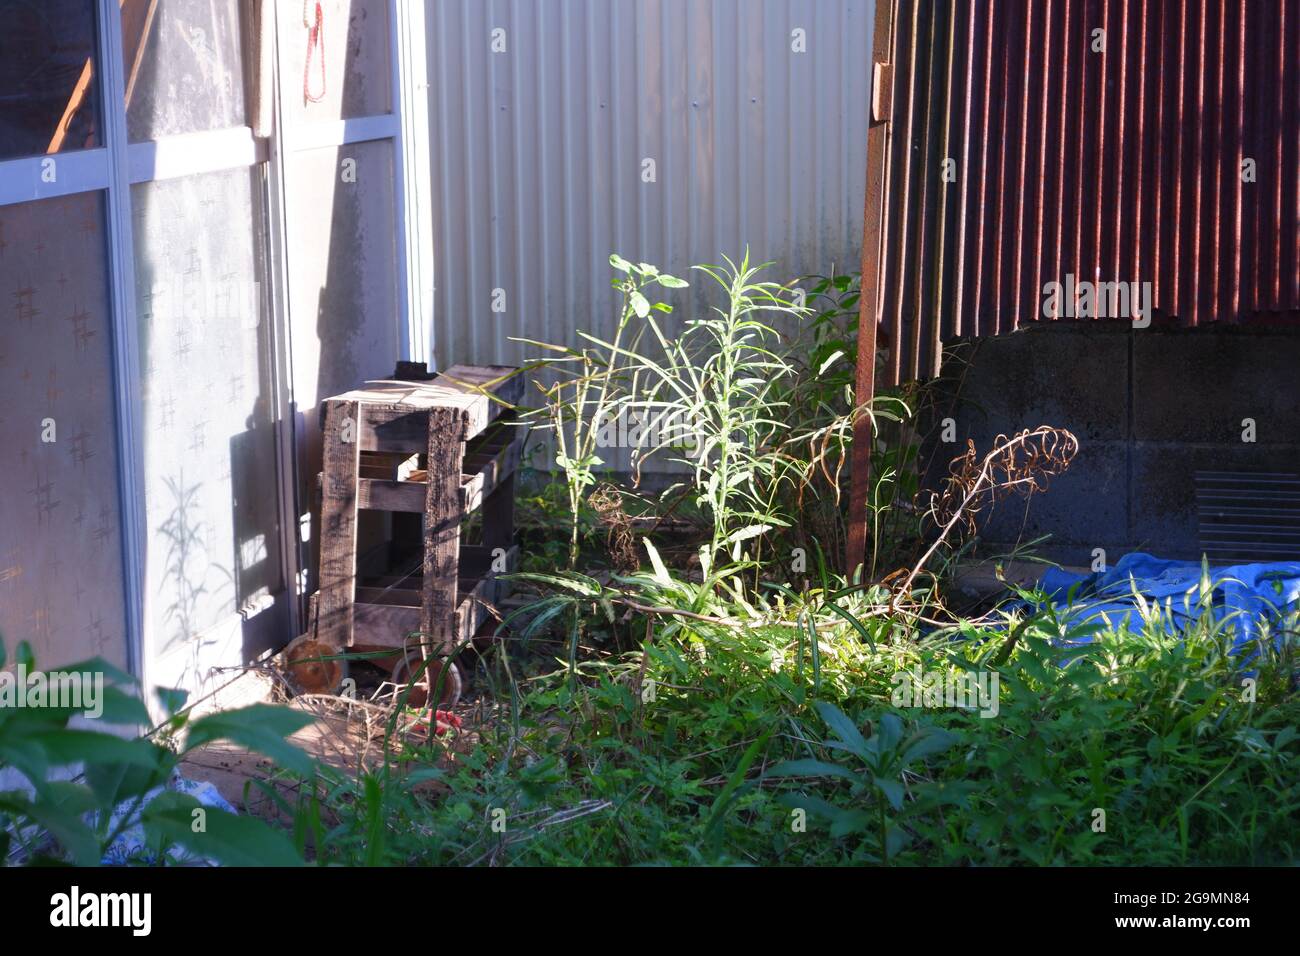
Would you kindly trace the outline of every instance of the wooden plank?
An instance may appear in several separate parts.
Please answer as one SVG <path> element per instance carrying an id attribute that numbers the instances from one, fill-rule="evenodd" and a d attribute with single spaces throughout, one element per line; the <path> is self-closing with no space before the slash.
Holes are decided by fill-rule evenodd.
<path id="1" fill-rule="evenodd" d="M 359 443 L 363 451 L 409 454 L 423 453 L 426 449 L 429 424 L 427 409 L 415 409 L 403 404 L 393 404 L 362 401 L 360 405 L 361 419 Z"/>
<path id="2" fill-rule="evenodd" d="M 417 581 L 394 576 L 393 581 L 409 587 L 363 587 L 358 589 L 355 610 L 354 644 L 377 647 L 414 647 L 421 642 L 423 610 L 419 605 L 422 593 L 409 589 Z M 517 568 L 519 551 L 518 546 L 510 548 L 499 563 L 499 570 L 493 570 L 490 549 L 472 546 L 462 550 L 462 559 L 468 550 L 469 564 L 486 569 L 480 578 L 459 580 L 452 619 L 457 641 L 468 640 L 493 618 L 488 605 L 495 607 L 510 592 L 507 582 L 498 580 L 498 574 L 511 572 Z M 446 649 L 453 645 L 433 644 L 431 650 Z M 367 584 L 382 583 L 383 579 L 368 579 Z"/>
<path id="3" fill-rule="evenodd" d="M 436 379 L 427 383 L 386 380 L 367 382 L 364 387 L 344 394 L 339 399 L 359 401 L 366 405 L 366 419 L 374 418 L 373 424 L 387 426 L 383 434 L 376 435 L 368 428 L 363 438 L 363 448 L 371 450 L 371 439 L 378 438 L 377 450 L 403 451 L 412 446 L 410 442 L 421 435 L 421 426 L 411 421 L 394 426 L 389 419 L 419 414 L 425 410 L 437 407 L 459 409 L 465 414 L 466 440 L 476 436 L 501 415 L 514 409 L 523 396 L 523 379 L 506 366 L 456 366 L 447 370 Z M 400 409 L 385 419 L 377 409 Z"/>
<path id="4" fill-rule="evenodd" d="M 357 605 L 366 604 L 405 607 L 416 609 L 420 607 L 421 592 L 417 590 L 400 588 L 388 586 L 382 587 L 359 586 L 356 593 Z"/>
<path id="5" fill-rule="evenodd" d="M 359 508 L 402 513 L 424 513 L 427 471 L 420 470 L 412 474 L 408 479 L 397 481 L 362 476 L 358 483 Z M 511 479 L 518 467 L 521 451 L 518 444 L 509 444 L 497 450 L 493 457 L 469 464 L 473 471 L 469 474 L 462 474 L 460 493 L 460 510 L 464 516 L 478 509 L 500 484 Z"/>
<path id="6" fill-rule="evenodd" d="M 357 595 L 357 601 L 368 600 L 363 594 L 368 589 L 396 592 L 412 592 L 415 596 L 409 600 L 410 606 L 419 606 L 423 578 L 421 574 L 362 575 L 359 579 Z M 458 576 L 458 590 L 467 592 L 473 589 L 484 575 L 467 573 L 467 566 L 464 552 L 466 548 L 462 546 L 460 558 L 460 572 Z M 476 567 L 486 568 L 491 563 L 486 560 Z M 373 603 L 386 603 L 381 600 Z"/>
<path id="7" fill-rule="evenodd" d="M 496 365 L 486 366 L 472 366 L 457 364 L 443 371 L 435 381 L 437 385 L 469 392 L 487 391 L 509 406 L 516 406 L 522 398 L 524 382 L 516 367 Z"/>
<path id="8" fill-rule="evenodd" d="M 504 413 L 513 411 L 523 398 L 524 380 L 515 367 L 454 365 L 440 374 L 434 385 L 445 389 L 457 391 L 482 400 L 467 408 L 467 438 L 472 438 Z"/>
<path id="9" fill-rule="evenodd" d="M 356 581 L 356 536 L 357 500 L 356 477 L 359 455 L 357 403 L 331 400 L 324 403 L 324 469 L 322 473 L 322 496 L 320 562 L 320 584 L 316 619 L 311 622 L 318 639 L 341 649 L 351 643 L 353 618 L 352 611 Z"/>
<path id="10" fill-rule="evenodd" d="M 477 633 L 484 624 L 493 618 L 488 606 L 496 607 L 503 594 L 506 582 L 499 581 L 498 575 L 511 573 L 517 568 L 519 550 L 517 545 L 504 550 L 504 555 L 488 547 L 462 550 L 462 567 L 472 564 L 484 567 L 483 575 L 472 588 L 466 589 L 466 597 L 458 608 L 458 630 L 461 640 L 467 640 Z M 481 557 L 477 555 L 465 555 L 464 550 L 470 550 L 481 553 Z"/>
<path id="11" fill-rule="evenodd" d="M 495 582 L 489 578 L 484 578 L 470 591 L 458 605 L 456 611 L 456 632 L 460 641 L 468 641 L 492 617 L 487 606 L 495 604 Z"/>
<path id="12" fill-rule="evenodd" d="M 383 588 L 409 590 L 417 592 L 421 591 L 422 576 L 418 571 L 414 573 L 398 573 L 371 575 L 364 576 L 360 579 L 359 586 L 365 588 Z M 413 606 L 419 606 L 418 592 L 417 599 L 413 602 Z"/>
<path id="13" fill-rule="evenodd" d="M 513 477 L 518 468 L 522 450 L 522 427 L 502 426 L 500 430 L 520 431 L 520 433 L 497 447 L 484 449 L 474 460 L 467 455 L 466 462 L 462 469 L 467 479 L 462 486 L 462 511 L 467 514 L 475 510 L 503 484 L 509 482 L 511 486 L 510 493 L 513 500 Z"/>
<path id="14" fill-rule="evenodd" d="M 355 606 L 355 644 L 373 647 L 412 648 L 421 644 L 421 608 L 381 603 L 359 602 Z M 458 634 L 467 640 L 490 616 L 484 601 L 490 602 L 489 592 L 492 582 L 481 580 L 474 590 L 456 595 L 458 599 L 453 618 Z"/>
<path id="15" fill-rule="evenodd" d="M 517 422 L 515 412 L 507 411 L 502 413 L 498 420 L 477 436 L 467 442 L 465 453 L 465 461 L 485 460 L 496 455 L 498 451 L 528 431 L 528 425 Z"/>
<path id="16" fill-rule="evenodd" d="M 378 647 L 415 647 L 420 643 L 421 621 L 421 609 L 417 607 L 408 607 L 358 602 L 355 606 L 355 644 Z"/>
<path id="17" fill-rule="evenodd" d="M 857 409 L 869 408 L 874 399 L 878 324 L 884 316 L 880 294 L 885 244 L 882 240 L 885 208 L 885 170 L 892 124 L 892 102 L 887 98 L 879 101 L 891 109 L 874 117 L 868 128 L 862 251 L 854 399 Z M 854 419 L 846 552 L 843 570 L 849 577 L 865 561 L 869 530 L 868 501 L 870 488 L 871 444 L 874 440 L 872 416 L 859 412 Z M 876 64 L 890 64 L 894 13 L 897 5 L 891 0 L 882 0 L 875 5 L 872 62 Z M 901 351 L 901 344 L 895 341 L 895 352 Z"/>
<path id="18" fill-rule="evenodd" d="M 365 509 L 406 513 L 424 513 L 426 490 L 426 483 L 421 481 L 387 481 L 375 479 L 363 478 L 358 480 L 358 508 Z"/>
<path id="19" fill-rule="evenodd" d="M 410 479 L 413 474 L 420 470 L 420 455 L 388 452 L 369 452 L 362 450 L 359 464 L 361 477 L 393 481 L 404 481 Z"/>
<path id="20" fill-rule="evenodd" d="M 481 578 L 503 573 L 510 573 L 517 565 L 519 547 L 515 545 L 499 549 L 494 546 L 476 545 L 470 546 L 466 545 L 460 548 L 460 568 L 461 578 L 476 581 Z"/>
<path id="21" fill-rule="evenodd" d="M 427 437 L 427 474 L 424 529 L 422 631 L 434 649 L 454 647 L 457 635 L 456 622 L 459 535 L 462 516 L 460 508 L 461 463 L 466 438 L 464 420 L 458 408 L 430 409 Z"/>

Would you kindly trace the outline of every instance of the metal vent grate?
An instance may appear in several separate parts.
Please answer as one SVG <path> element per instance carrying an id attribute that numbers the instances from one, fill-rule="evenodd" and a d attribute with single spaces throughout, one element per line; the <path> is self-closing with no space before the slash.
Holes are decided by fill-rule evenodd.
<path id="1" fill-rule="evenodd" d="M 1201 550 L 1213 564 L 1244 563 L 1284 560 L 1300 560 L 1300 475 L 1289 473 L 1269 473 L 1198 471 L 1195 476 Z"/>

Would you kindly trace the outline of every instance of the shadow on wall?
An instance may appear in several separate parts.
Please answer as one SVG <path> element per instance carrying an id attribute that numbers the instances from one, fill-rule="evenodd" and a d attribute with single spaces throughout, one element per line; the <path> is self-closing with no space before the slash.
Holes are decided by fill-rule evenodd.
<path id="1" fill-rule="evenodd" d="M 1193 329 L 1132 328 L 1126 323 L 1042 322 L 1008 335 L 950 344 L 939 383 L 938 412 L 926 431 L 938 438 L 937 422 L 951 415 L 954 443 L 932 443 L 930 487 L 971 438 L 982 455 L 996 436 L 1046 424 L 1068 428 L 1079 438 L 1080 450 L 1068 472 L 1027 505 L 1013 497 L 986 516 L 981 526 L 982 545 L 994 555 L 1045 534 L 1052 538 L 1039 552 L 1067 563 L 1090 565 L 1100 547 L 1111 564 L 1126 551 L 1141 550 L 1169 558 L 1196 559 L 1215 542 L 1206 529 L 1218 520 L 1203 492 L 1198 498 L 1198 474 L 1227 474 L 1257 500 L 1268 497 L 1266 476 L 1300 473 L 1300 393 L 1292 385 L 1300 359 L 1300 328 L 1200 327 Z M 1262 514 L 1245 539 L 1285 538 L 1287 528 L 1300 527 L 1300 509 Z"/>
<path id="2" fill-rule="evenodd" d="M 402 352 L 399 323 L 393 142 L 377 141 L 301 153 L 293 158 L 291 203 L 298 206 L 289 229 L 296 230 L 292 283 L 295 336 L 294 362 L 313 361 L 314 375 L 296 374 L 296 394 L 315 398 L 311 407 L 295 407 L 298 513 L 309 521 L 308 541 L 300 544 L 300 567 L 306 571 L 306 594 L 317 589 L 318 545 L 321 536 L 319 479 L 323 449 L 319 404 L 325 399 L 360 386 L 365 380 L 388 377 Z M 387 3 L 382 0 L 334 0 L 323 5 L 326 41 L 338 44 L 328 47 L 324 82 L 325 98 L 319 103 L 303 96 L 300 122 L 354 117 L 391 109 Z M 313 96 L 322 88 L 313 85 L 307 92 Z M 335 26 L 346 19 L 346 32 Z"/>

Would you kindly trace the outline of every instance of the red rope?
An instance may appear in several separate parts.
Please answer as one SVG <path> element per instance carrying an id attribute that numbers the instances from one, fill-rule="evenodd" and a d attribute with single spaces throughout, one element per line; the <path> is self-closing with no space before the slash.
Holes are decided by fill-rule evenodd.
<path id="1" fill-rule="evenodd" d="M 305 0 L 303 21 L 308 30 L 308 44 L 304 67 L 303 88 L 304 103 L 317 103 L 323 100 L 326 94 L 326 68 L 323 44 L 323 14 L 321 2 L 315 3 L 315 21 L 314 25 L 307 19 L 307 4 Z M 309 82 L 313 50 L 317 50 L 320 66 L 320 93 L 312 95 Z"/>

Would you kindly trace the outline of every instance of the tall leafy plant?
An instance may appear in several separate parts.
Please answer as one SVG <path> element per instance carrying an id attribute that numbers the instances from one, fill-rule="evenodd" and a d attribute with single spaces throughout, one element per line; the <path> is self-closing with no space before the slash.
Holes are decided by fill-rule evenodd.
<path id="1" fill-rule="evenodd" d="M 774 510 L 772 492 L 793 464 L 781 447 L 791 428 L 781 415 L 785 404 L 777 396 L 778 386 L 794 372 L 791 363 L 777 348 L 779 336 L 772 323 L 782 314 L 800 318 L 805 312 L 782 286 L 756 278 L 763 267 L 751 265 L 747 255 L 737 264 L 726 258 L 726 267 L 695 266 L 721 289 L 723 303 L 704 317 L 688 321 L 680 336 L 671 339 L 648 311 L 643 317 L 653 347 L 640 351 L 619 348 L 639 387 L 618 400 L 634 412 L 651 418 L 655 440 L 637 464 L 658 453 L 687 466 L 694 501 L 712 525 L 707 547 L 710 564 L 739 556 L 741 543 L 789 523 Z"/>
<path id="2" fill-rule="evenodd" d="M 596 483 L 595 470 L 604 464 L 598 453 L 600 432 L 609 414 L 619 404 L 626 381 L 623 357 L 637 354 L 629 349 L 629 337 L 635 339 L 637 330 L 630 328 L 635 318 L 648 319 L 652 311 L 671 312 L 671 306 L 661 302 L 651 303 L 646 293 L 653 286 L 669 289 L 684 288 L 689 284 L 646 263 L 634 264 L 615 254 L 608 261 L 617 273 L 611 284 L 621 297 L 621 309 L 612 340 L 607 342 L 579 330 L 583 344 L 577 348 L 525 339 L 515 340 L 562 355 L 543 364 L 559 371 L 559 379 L 548 384 L 536 383 L 544 398 L 545 425 L 553 432 L 556 445 L 556 463 L 563 475 L 570 512 L 569 569 L 577 566 L 584 495 Z"/>

